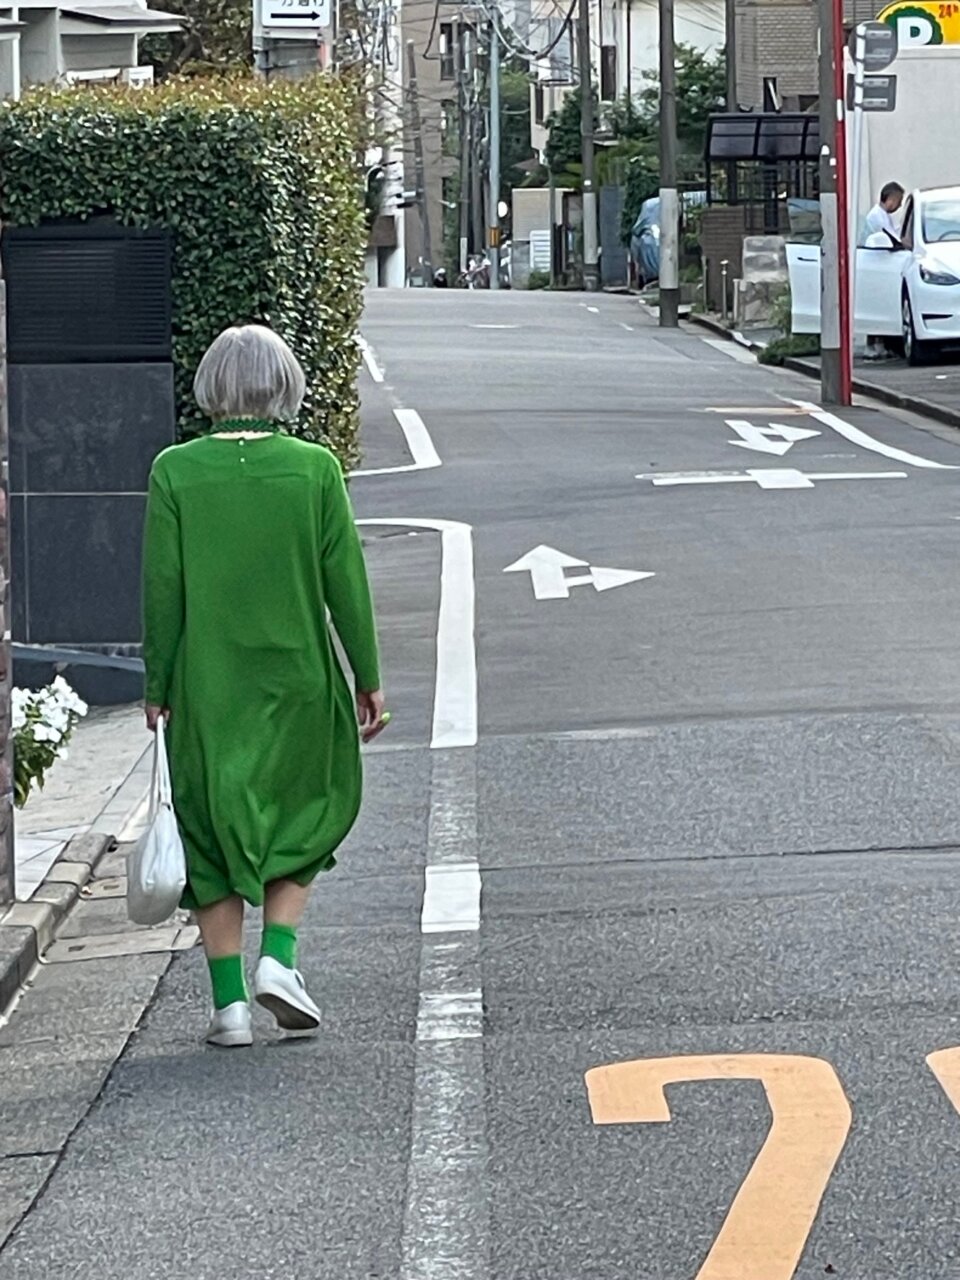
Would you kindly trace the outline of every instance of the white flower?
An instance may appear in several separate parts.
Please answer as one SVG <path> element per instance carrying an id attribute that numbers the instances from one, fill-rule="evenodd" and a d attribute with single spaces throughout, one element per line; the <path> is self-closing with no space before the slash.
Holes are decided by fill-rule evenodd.
<path id="1" fill-rule="evenodd" d="M 41 743 L 51 743 L 58 744 L 62 739 L 62 734 L 41 720 L 33 726 L 33 737 L 36 742 Z"/>

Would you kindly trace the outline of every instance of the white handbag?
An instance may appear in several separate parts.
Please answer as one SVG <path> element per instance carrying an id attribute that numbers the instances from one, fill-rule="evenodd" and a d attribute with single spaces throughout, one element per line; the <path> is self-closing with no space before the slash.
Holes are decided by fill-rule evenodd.
<path id="1" fill-rule="evenodd" d="M 186 883 L 186 859 L 172 802 L 172 789 L 166 744 L 164 718 L 157 724 L 149 824 L 147 830 L 127 858 L 127 902 L 129 919 L 142 925 L 157 925 L 169 918 L 177 908 Z"/>

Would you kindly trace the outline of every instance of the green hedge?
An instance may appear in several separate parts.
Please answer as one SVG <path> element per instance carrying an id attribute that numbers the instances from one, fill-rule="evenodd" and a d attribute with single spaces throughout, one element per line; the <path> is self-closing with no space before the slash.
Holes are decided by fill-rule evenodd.
<path id="1" fill-rule="evenodd" d="M 209 341 L 229 324 L 258 321 L 272 326 L 291 344 L 307 371 L 308 393 L 297 431 L 330 444 L 348 467 L 357 457 L 356 331 L 361 307 L 365 234 L 358 152 L 362 115 L 356 89 L 346 80 L 318 76 L 305 81 L 268 84 L 251 78 L 172 82 L 145 91 L 111 88 L 36 92 L 17 104 L 0 106 L 0 217 L 8 225 L 34 226 L 47 219 L 82 218 L 109 212 L 125 225 L 170 228 L 174 234 L 173 327 L 180 432 L 187 437 L 200 426 L 191 394 L 192 375 Z"/>

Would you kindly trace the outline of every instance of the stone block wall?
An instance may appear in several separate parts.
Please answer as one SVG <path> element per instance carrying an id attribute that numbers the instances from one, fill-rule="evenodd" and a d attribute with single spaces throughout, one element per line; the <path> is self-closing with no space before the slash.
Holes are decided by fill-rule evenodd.
<path id="1" fill-rule="evenodd" d="M 12 663 L 11 656 L 9 595 L 8 450 L 7 439 L 6 314 L 5 286 L 0 274 L 0 903 L 12 900 L 14 893 L 14 824 L 12 739 L 10 719 L 10 702 Z"/>

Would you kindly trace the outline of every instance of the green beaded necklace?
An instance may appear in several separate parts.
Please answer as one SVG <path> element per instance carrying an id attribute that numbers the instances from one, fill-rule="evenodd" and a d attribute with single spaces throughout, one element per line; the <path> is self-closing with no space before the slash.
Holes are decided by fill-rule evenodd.
<path id="1" fill-rule="evenodd" d="M 211 425 L 203 434 L 214 435 L 221 433 L 239 433 L 245 435 L 268 434 L 284 434 L 287 429 L 285 424 L 269 420 L 248 418 L 225 419 Z"/>

